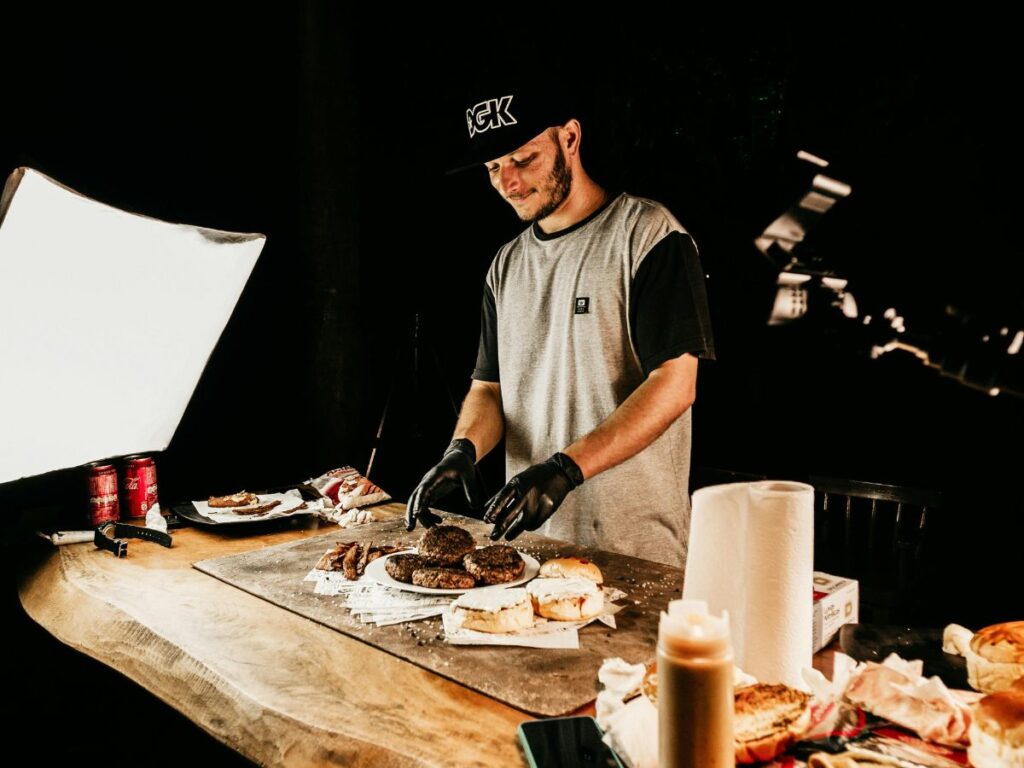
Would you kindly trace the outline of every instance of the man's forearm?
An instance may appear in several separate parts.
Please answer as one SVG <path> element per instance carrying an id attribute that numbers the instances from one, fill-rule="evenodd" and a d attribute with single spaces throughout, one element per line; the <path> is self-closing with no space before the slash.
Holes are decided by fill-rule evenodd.
<path id="1" fill-rule="evenodd" d="M 474 380 L 462 406 L 453 437 L 469 439 L 475 446 L 478 461 L 495 447 L 502 437 L 504 430 L 504 422 L 500 387 L 499 383 Z"/>
<path id="2" fill-rule="evenodd" d="M 697 358 L 687 354 L 669 361 L 653 371 L 643 383 L 598 427 L 562 451 L 575 461 L 587 479 L 628 459 L 648 446 L 691 406 L 695 399 L 696 387 Z"/>

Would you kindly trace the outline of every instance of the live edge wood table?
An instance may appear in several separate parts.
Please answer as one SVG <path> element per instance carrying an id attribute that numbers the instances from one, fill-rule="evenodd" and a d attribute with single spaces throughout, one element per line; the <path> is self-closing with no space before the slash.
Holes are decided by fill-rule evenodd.
<path id="1" fill-rule="evenodd" d="M 128 559 L 118 559 L 90 544 L 63 545 L 24 566 L 19 585 L 20 599 L 28 615 L 62 642 L 126 675 L 243 756 L 263 765 L 430 766 L 523 766 L 515 727 L 530 715 L 192 569 L 192 563 L 322 534 L 331 529 L 309 518 L 305 524 L 238 537 L 200 528 L 176 529 L 171 550 L 131 538 Z M 382 517 L 402 515 L 403 505 L 391 504 L 373 508 Z"/>
<path id="2" fill-rule="evenodd" d="M 352 638 L 251 595 L 192 568 L 193 562 L 321 534 L 331 529 L 311 521 L 307 526 L 248 536 L 231 536 L 199 527 L 175 529 L 172 549 L 130 538 L 128 558 L 119 559 L 88 544 L 63 545 L 24 571 L 19 586 L 20 599 L 28 615 L 61 641 L 126 675 L 233 749 L 261 765 L 432 766 L 523 766 L 515 727 L 531 716 Z M 401 504 L 373 508 L 383 516 L 404 514 Z"/>

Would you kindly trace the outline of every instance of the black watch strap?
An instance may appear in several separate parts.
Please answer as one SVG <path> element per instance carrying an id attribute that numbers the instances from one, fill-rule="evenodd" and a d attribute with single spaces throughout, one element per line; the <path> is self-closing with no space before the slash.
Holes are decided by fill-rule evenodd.
<path id="1" fill-rule="evenodd" d="M 117 557 L 125 557 L 127 554 L 127 540 L 113 538 L 113 533 L 115 524 L 111 523 L 107 523 L 99 526 L 95 529 L 94 536 L 94 543 L 97 547 L 111 552 Z"/>
<path id="2" fill-rule="evenodd" d="M 138 538 L 152 542 L 168 548 L 172 547 L 172 536 L 168 533 L 147 527 L 119 523 L 115 523 L 114 535 L 119 538 L 123 537 Z"/>
<path id="3" fill-rule="evenodd" d="M 149 541 L 170 548 L 172 544 L 172 538 L 170 534 L 150 528 L 113 522 L 98 526 L 94 535 L 94 542 L 96 546 L 112 552 L 118 557 L 125 557 L 127 553 L 127 542 L 124 538 L 137 538 Z"/>

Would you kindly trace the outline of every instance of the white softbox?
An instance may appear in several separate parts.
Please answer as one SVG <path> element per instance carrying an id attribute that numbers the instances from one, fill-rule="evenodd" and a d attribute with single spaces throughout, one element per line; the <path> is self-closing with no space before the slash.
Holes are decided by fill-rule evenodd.
<path id="1" fill-rule="evenodd" d="M 32 169 L 20 168 L 10 175 L 0 200 L 0 483 L 115 456 L 166 449 L 214 347 L 227 322 L 266 241 L 263 235 L 226 232 L 167 222 L 120 210 L 83 196 Z"/>

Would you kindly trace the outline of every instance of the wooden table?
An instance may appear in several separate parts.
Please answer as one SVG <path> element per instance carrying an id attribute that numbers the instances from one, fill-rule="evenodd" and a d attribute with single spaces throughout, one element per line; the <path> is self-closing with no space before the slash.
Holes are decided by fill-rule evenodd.
<path id="1" fill-rule="evenodd" d="M 515 727 L 530 716 L 361 642 L 271 604 L 191 568 L 194 561 L 238 553 L 327 531 L 312 519 L 302 526 L 251 536 L 232 536 L 208 529 L 188 528 L 175 531 L 173 549 L 130 538 L 128 558 L 118 559 L 90 544 L 64 545 L 23 569 L 18 591 L 26 613 L 61 641 L 123 673 L 236 751 L 261 765 L 434 766 L 524 766 Z M 405 506 L 393 503 L 373 508 L 384 517 L 401 515 Z"/>

